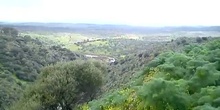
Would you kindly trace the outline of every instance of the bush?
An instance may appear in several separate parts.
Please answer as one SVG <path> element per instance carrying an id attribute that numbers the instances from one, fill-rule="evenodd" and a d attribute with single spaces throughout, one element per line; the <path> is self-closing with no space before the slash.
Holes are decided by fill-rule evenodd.
<path id="1" fill-rule="evenodd" d="M 85 102 L 90 100 L 94 98 L 95 97 L 97 92 L 100 88 L 103 82 L 103 75 L 106 71 L 106 68 L 101 64 L 97 62 L 73 61 L 75 62 L 61 63 L 57 63 L 56 65 L 52 65 L 45 67 L 42 71 L 41 75 L 34 84 L 29 87 L 26 91 L 23 98 L 14 105 L 11 109 L 21 110 L 25 109 L 34 110 L 43 109 L 47 110 L 52 109 L 56 109 L 59 107 L 63 109 L 61 110 L 70 110 L 76 106 L 77 104 Z"/>

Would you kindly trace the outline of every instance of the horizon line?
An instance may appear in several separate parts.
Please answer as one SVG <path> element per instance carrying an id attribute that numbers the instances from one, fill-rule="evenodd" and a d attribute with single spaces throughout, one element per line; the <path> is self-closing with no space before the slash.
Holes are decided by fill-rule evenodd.
<path id="1" fill-rule="evenodd" d="M 119 26 L 123 26 L 138 27 L 216 27 L 220 26 L 220 25 L 135 25 L 119 23 L 97 23 L 81 22 L 50 22 L 34 21 L 26 21 L 28 22 L 24 21 L 25 22 L 17 21 L 0 21 L 0 24 L 4 23 L 5 24 L 24 24 L 26 23 L 31 25 L 31 23 L 42 24 L 65 24 L 80 25 L 104 25 Z"/>

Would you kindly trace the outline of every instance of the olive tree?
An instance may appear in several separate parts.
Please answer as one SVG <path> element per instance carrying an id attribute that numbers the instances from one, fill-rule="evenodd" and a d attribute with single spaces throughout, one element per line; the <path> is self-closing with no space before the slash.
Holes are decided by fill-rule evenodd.
<path id="1" fill-rule="evenodd" d="M 40 110 L 55 110 L 58 108 L 62 108 L 62 110 L 72 110 L 76 105 L 93 99 L 100 88 L 103 82 L 103 75 L 106 71 L 105 66 L 104 66 L 98 62 L 90 61 L 85 61 L 77 60 L 72 62 L 64 63 L 56 63 L 58 64 L 48 66 L 43 69 L 42 70 L 40 77 L 36 80 L 36 82 L 27 89 L 22 99 L 21 99 L 16 103 L 14 105 L 11 109 L 16 109 Z"/>

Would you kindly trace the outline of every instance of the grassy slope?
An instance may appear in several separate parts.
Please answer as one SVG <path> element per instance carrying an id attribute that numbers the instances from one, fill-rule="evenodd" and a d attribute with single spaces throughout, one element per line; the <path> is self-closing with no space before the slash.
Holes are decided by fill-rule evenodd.
<path id="1" fill-rule="evenodd" d="M 89 37 L 84 36 L 80 34 L 68 33 L 45 33 L 29 32 L 23 32 L 25 33 L 21 33 L 21 35 L 28 35 L 32 37 L 33 38 L 38 39 L 44 41 L 46 41 L 44 42 L 49 44 L 47 45 L 61 45 L 68 49 L 72 50 L 73 51 L 77 51 L 80 47 L 74 44 L 75 42 L 82 41 L 88 38 Z"/>

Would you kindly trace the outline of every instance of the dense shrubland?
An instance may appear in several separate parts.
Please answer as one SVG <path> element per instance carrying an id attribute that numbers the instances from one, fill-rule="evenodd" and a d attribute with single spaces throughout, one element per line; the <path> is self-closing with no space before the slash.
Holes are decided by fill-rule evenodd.
<path id="1" fill-rule="evenodd" d="M 162 53 L 147 65 L 144 71 L 135 76 L 132 81 L 131 81 L 122 88 L 112 91 L 103 95 L 100 99 L 94 100 L 81 106 L 80 105 L 80 109 L 87 110 L 91 109 L 94 110 L 191 110 L 189 109 L 198 110 L 216 110 L 220 109 L 220 94 L 219 96 L 220 88 L 220 40 L 215 40 L 203 45 L 189 45 L 185 47 L 183 52 L 172 52 Z"/>
<path id="2" fill-rule="evenodd" d="M 143 41 L 136 41 L 139 42 L 143 42 L 139 44 L 140 45 L 140 49 L 136 49 L 133 53 L 131 49 L 126 51 L 130 51 L 131 52 L 124 57 L 125 58 L 120 58 L 116 57 L 116 62 L 112 64 L 111 65 L 109 68 L 109 72 L 107 76 L 108 77 L 107 80 L 105 87 L 106 90 L 118 88 L 127 83 L 133 78 L 137 71 L 143 70 L 146 65 L 152 60 L 160 54 L 164 52 L 172 51 L 177 52 L 181 52 L 183 51 L 185 46 L 190 44 L 191 45 L 199 44 L 203 44 L 211 40 L 216 39 L 214 38 L 206 38 L 204 41 L 201 37 L 202 41 L 201 42 L 197 42 L 196 38 L 188 38 L 184 37 L 182 38 L 178 38 L 178 39 L 167 42 L 147 42 L 143 45 L 141 44 L 145 42 Z M 133 46 L 138 45 L 138 44 L 134 43 Z M 135 40 L 132 42 L 136 42 Z"/>
<path id="3" fill-rule="evenodd" d="M 174 110 L 178 109 L 183 110 L 189 109 L 200 110 L 215 110 L 219 109 L 220 102 L 219 95 L 220 90 L 219 86 L 220 82 L 220 41 L 216 38 L 203 37 L 191 38 L 179 38 L 166 42 L 159 41 L 153 42 L 148 39 L 141 40 L 123 39 L 109 39 L 99 42 L 93 42 L 82 44 L 78 52 L 82 52 L 92 54 L 100 54 L 114 57 L 117 61 L 108 65 L 108 74 L 103 75 L 106 71 L 102 63 L 82 61 L 78 60 L 73 62 L 65 62 L 70 61 L 83 57 L 59 46 L 53 46 L 55 45 L 41 39 L 34 39 L 27 35 L 21 37 L 16 29 L 10 28 L 2 28 L 0 32 L 0 109 L 4 109 L 13 104 L 10 109 L 31 110 L 37 110 L 41 109 L 50 110 L 61 108 L 64 110 L 79 109 L 106 110 L 104 109 L 121 110 L 141 110 L 145 109 L 154 110 Z M 136 71 L 143 71 L 139 73 Z M 97 100 L 91 100 L 95 98 Z"/>
<path id="4" fill-rule="evenodd" d="M 1 33 L 0 36 L 0 49 L 1 47 L 0 56 L 0 61 L 3 67 L 9 71 L 10 72 L 15 74 L 19 79 L 27 81 L 33 81 L 37 78 L 36 77 L 40 70 L 40 68 L 44 66 L 52 63 L 56 63 L 58 61 L 66 61 L 75 60 L 80 55 L 70 52 L 69 50 L 62 48 L 58 46 L 54 46 L 48 47 L 50 46 L 44 46 L 40 41 L 36 39 L 32 39 L 28 36 L 18 36 L 13 34 L 11 35 L 7 33 L 13 33 L 14 31 L 11 27 L 9 31 Z M 3 28 L 2 30 L 5 30 L 9 28 Z M 13 32 L 10 32 L 12 30 L 13 30 Z"/>
<path id="5" fill-rule="evenodd" d="M 58 46 L 45 46 L 43 43 L 36 39 L 33 39 L 29 36 L 19 36 L 17 29 L 5 27 L 7 28 L 1 28 L 0 31 L 0 82 L 1 80 L 0 87 L 0 108 L 1 110 L 8 106 L 9 105 L 14 101 L 18 99 L 26 86 L 28 84 L 32 82 L 36 79 L 40 72 L 40 69 L 45 66 L 49 64 L 52 64 L 61 61 L 70 61 L 80 57 L 80 55 L 72 52 L 66 49 L 62 48 Z"/>

